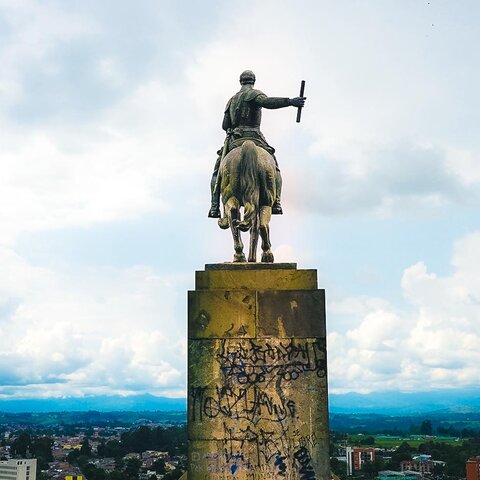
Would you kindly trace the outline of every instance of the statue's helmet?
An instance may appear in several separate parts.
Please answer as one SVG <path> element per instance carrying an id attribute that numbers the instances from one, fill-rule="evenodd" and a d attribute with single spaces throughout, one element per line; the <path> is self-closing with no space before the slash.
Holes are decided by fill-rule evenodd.
<path id="1" fill-rule="evenodd" d="M 256 79 L 255 75 L 252 71 L 248 70 L 245 71 L 240 74 L 240 83 L 241 85 L 248 84 L 254 84 Z"/>

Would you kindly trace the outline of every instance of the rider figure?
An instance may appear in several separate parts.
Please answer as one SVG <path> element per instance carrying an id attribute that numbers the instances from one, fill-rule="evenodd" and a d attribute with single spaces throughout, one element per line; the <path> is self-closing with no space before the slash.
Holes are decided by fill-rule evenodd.
<path id="1" fill-rule="evenodd" d="M 220 192 L 218 174 L 224 148 L 226 148 L 225 155 L 233 149 L 240 146 L 247 140 L 251 140 L 258 146 L 264 149 L 274 157 L 276 166 L 276 198 L 272 208 L 272 214 L 283 214 L 280 201 L 282 182 L 280 171 L 274 154 L 275 149 L 269 145 L 260 130 L 261 116 L 261 108 L 276 109 L 290 106 L 303 107 L 305 102 L 305 97 L 288 98 L 274 97 L 268 97 L 262 92 L 253 88 L 255 81 L 255 76 L 252 71 L 246 70 L 240 76 L 241 89 L 228 102 L 225 111 L 222 127 L 227 133 L 225 144 L 217 153 L 219 155 L 216 162 L 211 182 L 211 189 L 212 195 L 211 206 L 208 217 L 220 218 Z"/>

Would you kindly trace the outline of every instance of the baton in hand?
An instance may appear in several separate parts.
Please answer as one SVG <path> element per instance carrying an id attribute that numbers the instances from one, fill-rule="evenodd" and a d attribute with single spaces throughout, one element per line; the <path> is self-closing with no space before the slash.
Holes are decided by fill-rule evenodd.
<path id="1" fill-rule="evenodd" d="M 305 80 L 302 80 L 301 83 L 300 91 L 300 95 L 298 96 L 302 97 L 304 96 L 305 84 Z M 301 117 L 302 107 L 298 107 L 296 121 L 298 123 L 300 123 Z"/>

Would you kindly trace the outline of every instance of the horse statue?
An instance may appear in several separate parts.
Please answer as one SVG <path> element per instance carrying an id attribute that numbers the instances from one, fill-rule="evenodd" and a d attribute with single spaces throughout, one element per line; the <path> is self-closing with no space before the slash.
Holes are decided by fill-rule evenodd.
<path id="1" fill-rule="evenodd" d="M 256 262 L 258 239 L 260 233 L 262 253 L 261 261 L 270 263 L 274 261 L 270 240 L 269 225 L 272 213 L 272 206 L 276 197 L 276 168 L 274 158 L 265 150 L 250 140 L 246 140 L 242 145 L 230 151 L 221 161 L 219 173 L 221 198 L 223 205 L 224 215 L 218 222 L 221 229 L 231 229 L 234 242 L 234 262 L 247 262 L 243 250 L 244 246 L 241 237 L 241 232 L 250 231 L 250 244 L 248 262 Z M 242 220 L 240 208 L 244 208 Z"/>

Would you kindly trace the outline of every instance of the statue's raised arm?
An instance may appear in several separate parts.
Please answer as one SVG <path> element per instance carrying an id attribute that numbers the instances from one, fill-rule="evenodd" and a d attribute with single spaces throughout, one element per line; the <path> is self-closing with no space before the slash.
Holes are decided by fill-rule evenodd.
<path id="1" fill-rule="evenodd" d="M 261 107 L 269 109 L 276 109 L 290 106 L 297 107 L 303 107 L 305 103 L 305 97 L 286 98 L 280 97 L 268 97 L 264 94 L 257 96 L 256 103 Z"/>
<path id="2" fill-rule="evenodd" d="M 262 108 L 273 109 L 288 107 L 303 108 L 306 98 L 302 96 L 293 98 L 283 97 L 269 97 L 261 91 L 254 88 L 255 76 L 252 71 L 246 70 L 240 76 L 241 89 L 230 98 L 225 108 L 222 127 L 227 133 L 224 145 L 217 153 L 218 155 L 211 181 L 211 206 L 208 217 L 221 218 L 220 205 L 220 195 L 222 191 L 222 202 L 224 206 L 224 217 L 218 222 L 223 229 L 235 225 L 236 233 L 239 238 L 238 228 L 245 230 L 252 228 L 254 222 L 259 222 L 260 233 L 262 237 L 262 249 L 265 243 L 262 228 L 261 207 L 266 207 L 262 210 L 268 213 L 268 219 L 271 214 L 282 214 L 281 197 L 282 179 L 275 153 L 275 149 L 269 145 L 260 130 Z M 257 172 L 260 176 L 260 182 L 256 206 L 242 197 L 241 192 L 234 192 L 238 205 L 233 209 L 228 207 L 224 187 L 229 191 L 238 188 L 245 183 L 248 172 L 241 171 L 242 178 L 237 178 L 238 184 L 234 181 L 233 176 L 241 175 L 239 171 L 233 172 L 233 168 L 241 167 L 242 163 L 231 162 L 233 158 L 242 152 L 259 153 L 254 157 L 263 159 L 260 163 L 270 163 L 264 153 L 270 157 L 272 165 L 264 172 Z M 239 210 L 241 206 L 245 207 L 244 220 L 240 223 Z M 255 213 L 252 217 L 249 209 L 254 207 Z M 262 258 L 270 258 L 264 251 Z M 246 149 L 240 148 L 248 141 Z M 236 235 L 234 231 L 234 239 L 237 247 Z M 273 255 L 270 260 L 262 261 L 273 261 Z M 241 261 L 239 255 L 237 261 Z"/>
<path id="3" fill-rule="evenodd" d="M 246 70 L 240 76 L 241 89 L 228 101 L 224 114 L 222 127 L 227 133 L 226 144 L 217 152 L 218 156 L 212 177 L 211 185 L 212 195 L 211 207 L 209 213 L 209 217 L 220 218 L 220 189 L 215 188 L 222 155 L 226 155 L 231 150 L 241 145 L 246 139 L 250 139 L 258 146 L 262 147 L 274 156 L 277 170 L 277 191 L 276 200 L 272 210 L 273 214 L 282 214 L 281 199 L 281 175 L 275 155 L 275 149 L 269 145 L 260 130 L 262 108 L 273 109 L 288 107 L 303 107 L 305 103 L 305 97 L 288 98 L 284 97 L 269 97 L 261 91 L 254 88 L 255 76 L 253 72 Z"/>

